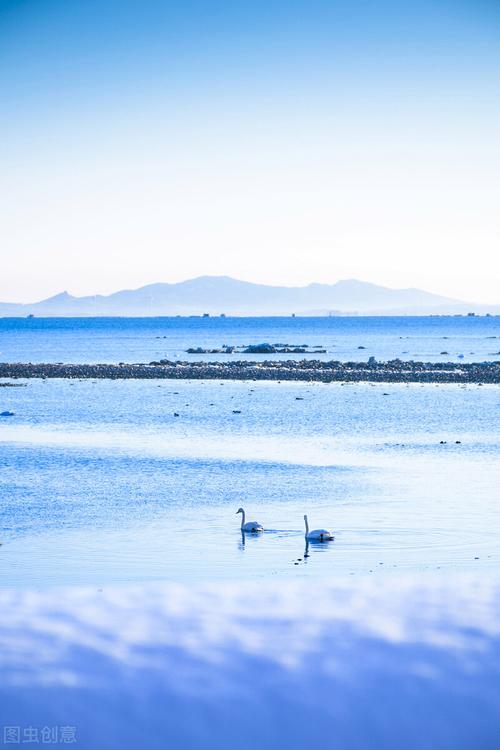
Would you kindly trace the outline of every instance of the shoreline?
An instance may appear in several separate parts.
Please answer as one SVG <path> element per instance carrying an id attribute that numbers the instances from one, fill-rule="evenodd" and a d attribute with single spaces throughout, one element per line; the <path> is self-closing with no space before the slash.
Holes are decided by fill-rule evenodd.
<path id="1" fill-rule="evenodd" d="M 480 363 L 426 362 L 405 361 L 397 359 L 385 362 L 348 362 L 312 360 L 264 361 L 205 362 L 167 361 L 145 363 L 93 364 L 28 363 L 0 363 L 0 378 L 19 379 L 47 378 L 76 379 L 130 379 L 253 380 L 343 382 L 416 383 L 447 383 L 500 384 L 500 361 Z"/>

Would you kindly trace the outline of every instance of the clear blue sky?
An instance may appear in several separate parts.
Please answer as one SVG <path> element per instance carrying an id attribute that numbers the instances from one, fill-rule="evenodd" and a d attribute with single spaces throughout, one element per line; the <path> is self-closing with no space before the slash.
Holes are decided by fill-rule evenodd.
<path id="1" fill-rule="evenodd" d="M 75 294 L 103 292 L 208 273 L 227 274 L 260 282 L 297 284 L 355 277 L 395 286 L 421 286 L 440 293 L 485 302 L 500 302 L 500 187 L 500 4 L 491 2 L 319 2 L 160 2 L 156 0 L 1 0 L 0 9 L 0 204 L 2 266 L 0 299 L 29 301 L 66 289 Z"/>

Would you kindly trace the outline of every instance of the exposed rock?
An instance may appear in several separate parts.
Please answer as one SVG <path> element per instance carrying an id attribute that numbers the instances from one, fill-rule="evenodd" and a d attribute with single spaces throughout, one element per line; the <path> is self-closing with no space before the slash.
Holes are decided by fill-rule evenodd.
<path id="1" fill-rule="evenodd" d="M 243 353 L 248 354 L 261 354 L 276 353 L 276 347 L 268 343 L 261 343 L 263 344 L 250 345 L 245 348 Z"/>
<path id="2" fill-rule="evenodd" d="M 189 354 L 232 354 L 238 352 L 248 354 L 261 354 L 284 353 L 302 354 L 311 353 L 317 354 L 326 353 L 326 349 L 318 346 L 312 348 L 305 344 L 297 345 L 280 343 L 272 344 L 266 343 L 254 344 L 243 346 L 223 345 L 222 348 L 210 349 L 199 347 L 191 347 L 185 351 Z"/>
<path id="3" fill-rule="evenodd" d="M 195 379 L 236 380 L 254 380 L 340 382 L 469 383 L 482 384 L 500 383 L 500 361 L 475 363 L 405 361 L 397 359 L 384 362 L 371 363 L 356 361 L 341 362 L 336 360 L 324 361 L 318 359 L 276 360 L 266 358 L 260 361 L 238 360 L 205 362 L 201 361 L 175 361 L 163 360 L 146 364 L 68 364 L 60 365 L 52 363 L 0 363 L 0 378 L 42 378 L 97 379 Z"/>

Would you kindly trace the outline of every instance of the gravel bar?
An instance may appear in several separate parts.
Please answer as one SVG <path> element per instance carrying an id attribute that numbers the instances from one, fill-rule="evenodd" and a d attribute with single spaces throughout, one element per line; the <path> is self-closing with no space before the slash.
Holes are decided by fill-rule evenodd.
<path id="1" fill-rule="evenodd" d="M 198 362 L 172 361 L 164 360 L 147 364 L 108 364 L 0 363 L 0 378 L 134 379 L 174 379 L 309 381 L 333 382 L 440 383 L 500 384 L 500 361 L 479 363 L 425 362 L 394 360 L 383 362 L 353 362 L 308 360 L 269 361 Z"/>

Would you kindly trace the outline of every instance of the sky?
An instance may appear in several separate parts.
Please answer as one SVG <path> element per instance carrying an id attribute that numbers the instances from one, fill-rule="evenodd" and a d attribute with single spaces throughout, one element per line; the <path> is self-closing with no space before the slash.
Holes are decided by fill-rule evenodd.
<path id="1" fill-rule="evenodd" d="M 398 0 L 255 0 L 251 2 L 184 0 L 0 0 L 0 301 L 35 301 L 66 290 L 75 295 L 105 293 L 161 281 L 173 282 L 204 274 L 225 275 L 261 283 L 295 285 L 355 278 L 395 287 L 414 286 L 469 301 L 500 304 L 500 4 L 485 0 Z"/>

